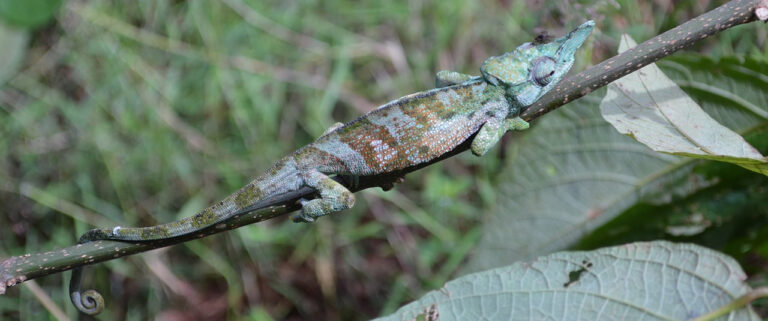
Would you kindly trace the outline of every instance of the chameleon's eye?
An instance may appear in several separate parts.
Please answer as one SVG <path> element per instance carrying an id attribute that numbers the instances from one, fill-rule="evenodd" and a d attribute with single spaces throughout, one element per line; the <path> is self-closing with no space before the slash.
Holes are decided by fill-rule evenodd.
<path id="1" fill-rule="evenodd" d="M 550 83 L 555 72 L 556 63 L 552 58 L 545 56 L 538 58 L 532 62 L 533 66 L 531 70 L 531 76 L 535 83 L 543 87 Z"/>

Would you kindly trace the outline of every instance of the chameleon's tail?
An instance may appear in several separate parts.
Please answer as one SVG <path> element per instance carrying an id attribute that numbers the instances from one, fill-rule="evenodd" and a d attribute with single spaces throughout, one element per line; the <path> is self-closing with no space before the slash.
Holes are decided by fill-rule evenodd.
<path id="1" fill-rule="evenodd" d="M 258 204 L 251 204 L 244 206 L 239 206 L 235 204 L 241 195 L 251 195 L 258 189 L 253 182 L 242 189 L 219 202 L 209 207 L 202 210 L 195 215 L 171 222 L 147 227 L 123 227 L 119 226 L 106 228 L 98 228 L 90 230 L 81 236 L 79 243 L 86 243 L 99 240 L 108 240 L 138 242 L 144 242 L 168 239 L 184 236 L 204 228 L 215 225 L 232 217 L 261 208 Z"/>
<path id="2" fill-rule="evenodd" d="M 92 229 L 81 236 L 78 243 L 81 244 L 101 240 L 108 240 L 134 242 L 148 242 L 175 238 L 197 232 L 208 227 L 223 223 L 232 218 L 262 208 L 272 205 L 270 201 L 271 197 L 289 191 L 298 189 L 302 181 L 299 177 L 299 172 L 292 157 L 289 156 L 277 163 L 268 171 L 225 199 L 199 212 L 193 216 L 172 222 L 148 227 L 129 228 L 117 227 Z M 80 312 L 92 315 L 99 314 L 105 305 L 102 296 L 94 290 L 80 291 L 80 282 L 82 274 L 82 267 L 77 267 L 72 269 L 72 276 L 70 282 L 70 299 Z"/>
<path id="3" fill-rule="evenodd" d="M 270 197 L 288 191 L 297 189 L 301 180 L 292 157 L 287 157 L 276 164 L 263 175 L 255 179 L 231 195 L 209 207 L 202 210 L 195 215 L 172 222 L 146 227 L 131 228 L 117 227 L 92 229 L 80 238 L 79 243 L 85 243 L 98 240 L 110 240 L 136 242 L 154 241 L 174 238 L 197 232 L 205 228 L 216 225 L 232 218 L 270 205 Z"/>

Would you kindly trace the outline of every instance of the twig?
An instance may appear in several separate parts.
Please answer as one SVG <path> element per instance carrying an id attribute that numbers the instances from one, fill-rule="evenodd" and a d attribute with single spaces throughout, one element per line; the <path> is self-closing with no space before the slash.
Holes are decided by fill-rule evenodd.
<path id="1" fill-rule="evenodd" d="M 558 108 L 645 66 L 719 32 L 735 26 L 757 20 L 756 14 L 757 8 L 768 8 L 768 0 L 733 0 L 661 34 L 633 48 L 593 66 L 581 73 L 563 80 L 544 97 L 532 105 L 522 113 L 521 117 L 526 120 L 531 120 Z M 764 17 L 759 19 L 765 21 Z"/>
<path id="2" fill-rule="evenodd" d="M 530 121 L 538 117 L 642 67 L 718 32 L 734 26 L 756 20 L 755 11 L 761 0 L 734 0 L 643 43 L 634 48 L 594 66 L 579 74 L 565 80 L 545 97 L 523 113 L 523 118 Z M 259 209 L 235 218 L 225 224 L 221 224 L 204 229 L 198 233 L 173 239 L 138 243 L 130 243 L 111 241 L 98 241 L 47 252 L 13 257 L 0 261 L 0 294 L 4 293 L 6 287 L 45 275 L 62 272 L 78 266 L 93 264 L 195 239 L 284 215 L 300 208 L 297 204 L 298 199 L 310 197 L 316 192 L 310 188 L 303 188 L 297 191 L 281 195 L 269 200 L 270 207 Z M 465 143 L 440 158 L 424 164 L 398 172 L 360 178 L 359 184 L 349 189 L 354 192 L 364 189 L 390 184 L 406 174 L 468 150 L 470 138 Z M 347 183 L 337 179 L 343 184 L 349 187 Z"/>

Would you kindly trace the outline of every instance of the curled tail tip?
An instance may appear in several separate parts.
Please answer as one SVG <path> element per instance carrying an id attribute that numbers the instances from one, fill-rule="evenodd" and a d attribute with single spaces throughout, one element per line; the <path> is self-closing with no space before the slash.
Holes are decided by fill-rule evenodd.
<path id="1" fill-rule="evenodd" d="M 101 294 L 94 290 L 88 290 L 81 292 L 80 285 L 82 274 L 82 267 L 76 267 L 72 271 L 69 288 L 70 298 L 74 306 L 80 311 L 86 314 L 93 315 L 99 314 L 103 309 L 105 305 L 104 300 Z"/>
<path id="2" fill-rule="evenodd" d="M 90 315 L 97 315 L 102 311 L 105 305 L 103 297 L 99 292 L 91 289 L 81 292 L 80 285 L 83 267 L 77 267 L 72 270 L 69 290 L 71 302 L 81 312 Z M 104 228 L 100 228 L 92 229 L 83 234 L 78 240 L 78 244 L 82 244 L 95 241 L 109 239 L 115 236 L 120 229 L 119 226 L 112 229 Z"/>
<path id="3" fill-rule="evenodd" d="M 90 315 L 96 315 L 103 311 L 105 305 L 104 300 L 101 294 L 96 291 L 91 289 L 92 290 L 87 290 L 81 293 L 79 292 L 74 292 L 70 293 L 70 297 L 74 306 L 81 312 Z"/>

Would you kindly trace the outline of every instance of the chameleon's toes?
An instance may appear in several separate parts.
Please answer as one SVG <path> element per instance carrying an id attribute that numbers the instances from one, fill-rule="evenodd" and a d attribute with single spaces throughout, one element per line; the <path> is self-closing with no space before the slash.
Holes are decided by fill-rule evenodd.
<path id="1" fill-rule="evenodd" d="M 314 222 L 314 218 L 311 217 L 306 215 L 302 210 L 300 213 L 292 215 L 291 220 L 295 223 L 310 223 Z"/>
<path id="2" fill-rule="evenodd" d="M 308 206 L 308 205 L 311 201 L 302 198 L 298 201 L 302 206 L 302 208 L 299 213 L 295 214 L 291 216 L 291 220 L 295 223 L 309 223 L 314 222 L 315 218 L 311 215 L 308 214 L 306 210 Z"/>
<path id="3" fill-rule="evenodd" d="M 309 200 L 302 199 L 298 202 L 300 202 L 302 206 L 301 212 L 291 217 L 294 222 L 313 222 L 319 217 L 328 214 L 328 211 L 323 208 L 323 203 L 321 199 L 317 199 Z"/>

